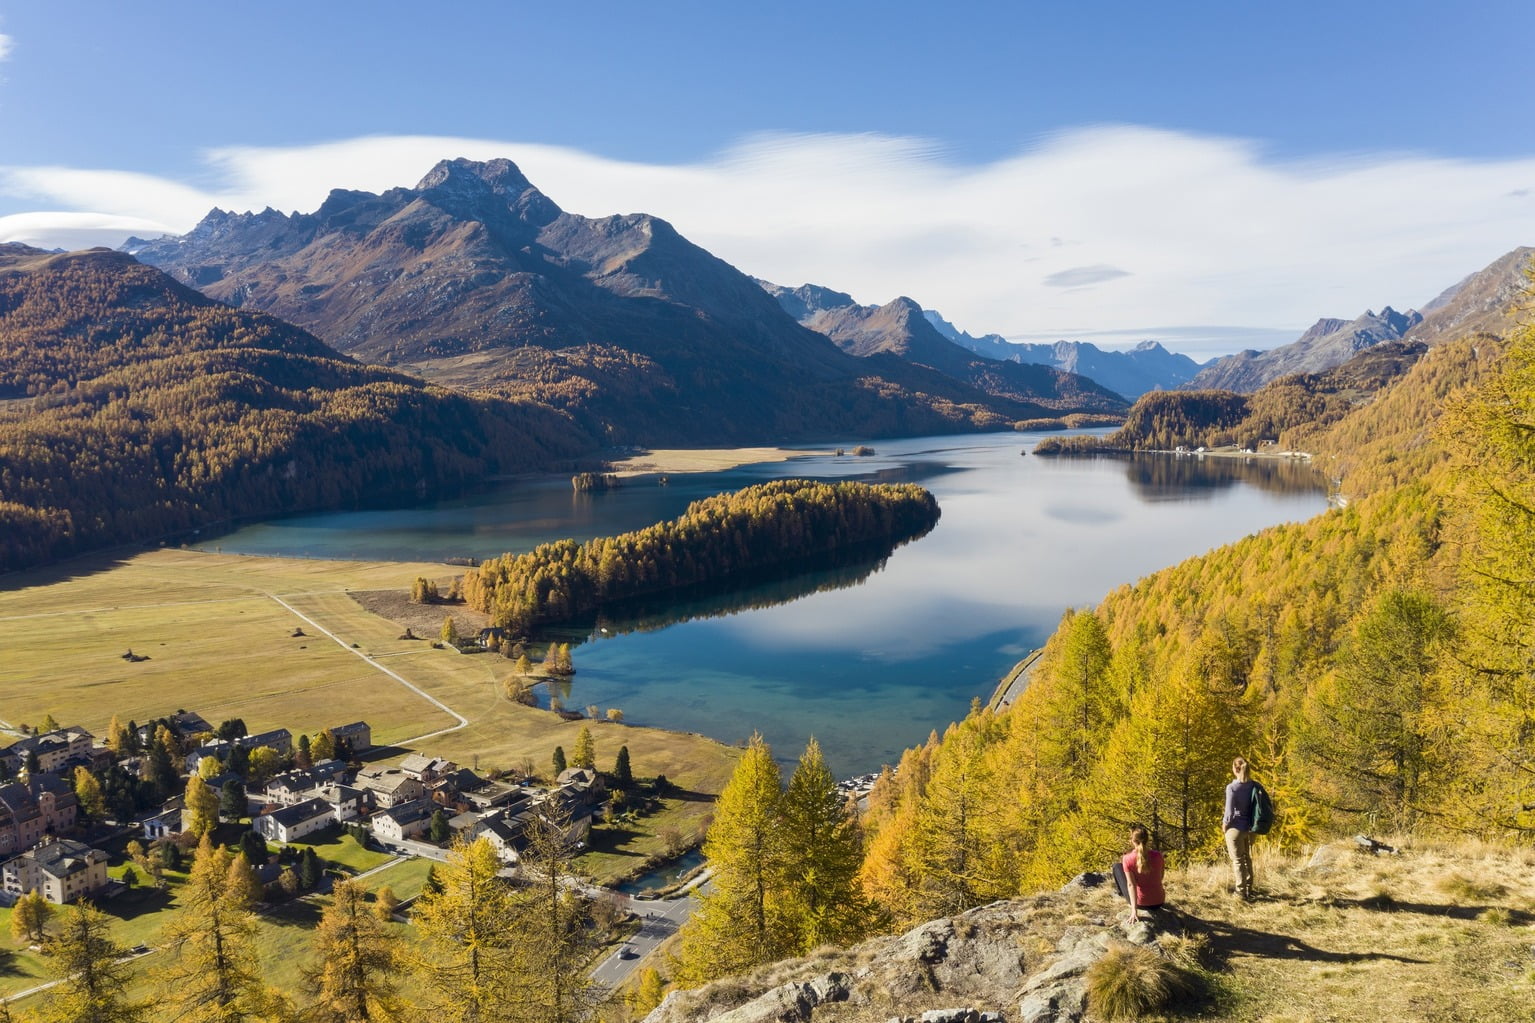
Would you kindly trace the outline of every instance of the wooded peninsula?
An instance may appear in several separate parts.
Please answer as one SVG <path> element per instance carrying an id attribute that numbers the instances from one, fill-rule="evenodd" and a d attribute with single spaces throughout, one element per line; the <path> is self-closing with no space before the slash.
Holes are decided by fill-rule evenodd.
<path id="1" fill-rule="evenodd" d="M 577 544 L 573 539 L 544 544 L 527 553 L 491 559 L 465 574 L 462 594 L 469 605 L 490 615 L 497 626 L 519 633 L 586 615 L 620 600 L 715 582 L 739 574 L 777 566 L 873 541 L 903 542 L 927 533 L 941 515 L 933 494 L 916 485 L 792 480 L 772 481 L 691 503 L 681 517 L 636 531 Z"/>

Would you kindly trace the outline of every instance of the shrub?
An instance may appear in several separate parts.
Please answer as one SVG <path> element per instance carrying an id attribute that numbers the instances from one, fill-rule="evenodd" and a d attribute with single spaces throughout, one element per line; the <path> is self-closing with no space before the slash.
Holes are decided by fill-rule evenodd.
<path id="1" fill-rule="evenodd" d="M 1150 949 L 1126 944 L 1115 944 L 1086 973 L 1088 1005 L 1095 1015 L 1111 1020 L 1132 1019 L 1167 1008 L 1176 1000 L 1192 992 L 1191 977 L 1181 968 Z"/>

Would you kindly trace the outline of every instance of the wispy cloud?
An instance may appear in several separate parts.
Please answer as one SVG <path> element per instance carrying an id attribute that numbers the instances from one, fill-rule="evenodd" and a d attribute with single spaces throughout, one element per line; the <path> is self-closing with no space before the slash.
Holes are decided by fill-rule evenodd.
<path id="1" fill-rule="evenodd" d="M 1320 315 L 1353 316 L 1367 307 L 1416 305 L 1515 246 L 1535 242 L 1535 157 L 1471 162 L 1400 153 L 1297 162 L 1272 161 L 1251 141 L 1114 125 L 1063 133 L 1008 158 L 979 166 L 957 164 L 927 140 L 865 135 L 751 136 L 705 162 L 677 166 L 621 162 L 566 148 L 496 140 L 418 136 L 361 138 L 305 147 L 220 149 L 206 153 L 205 187 L 114 169 L 0 166 L 0 194 L 69 213 L 0 217 L 0 237 L 50 245 L 79 244 L 85 215 L 126 218 L 184 232 L 209 208 L 313 210 L 331 187 L 379 190 L 413 183 L 440 158 L 507 156 L 562 207 L 588 216 L 647 211 L 669 220 L 685 235 L 748 272 L 790 286 L 809 281 L 840 289 L 869 304 L 908 294 L 972 333 L 1091 336 L 1093 332 L 1141 331 L 1144 324 L 1222 324 L 1279 331 L 1303 327 Z M 129 230 L 103 220 L 95 242 L 119 243 Z"/>
<path id="2" fill-rule="evenodd" d="M 12 37 L 0 32 L 0 62 L 8 59 L 14 48 L 14 41 Z"/>

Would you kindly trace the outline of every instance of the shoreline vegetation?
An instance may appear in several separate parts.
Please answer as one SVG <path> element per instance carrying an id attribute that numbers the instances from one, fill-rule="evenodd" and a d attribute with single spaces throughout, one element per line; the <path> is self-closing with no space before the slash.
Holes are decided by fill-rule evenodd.
<path id="1" fill-rule="evenodd" d="M 721 582 L 766 569 L 876 541 L 903 542 L 927 533 L 940 518 L 933 494 L 916 485 L 790 480 L 771 481 L 691 503 L 681 517 L 617 536 L 593 539 L 581 545 L 570 539 L 541 545 L 529 553 L 488 559 L 464 575 L 461 594 L 471 608 L 489 615 L 494 625 L 520 636 L 537 628 L 576 620 L 617 603 Z"/>

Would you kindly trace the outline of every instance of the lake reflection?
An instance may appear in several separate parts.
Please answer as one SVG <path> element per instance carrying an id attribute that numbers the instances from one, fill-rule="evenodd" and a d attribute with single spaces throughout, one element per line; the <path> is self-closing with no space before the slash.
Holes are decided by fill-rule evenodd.
<path id="1" fill-rule="evenodd" d="M 795 759 L 811 733 L 819 737 L 833 770 L 842 774 L 874 769 L 964 713 L 973 697 L 986 698 L 999 677 L 1051 633 L 1065 607 L 1095 605 L 1111 588 L 1276 523 L 1311 517 L 1327 506 L 1319 479 L 1304 467 L 1274 460 L 1147 457 L 1067 459 L 1019 456 L 1039 438 L 1023 433 L 878 442 L 874 458 L 817 456 L 717 473 L 673 477 L 667 488 L 645 479 L 615 491 L 574 495 L 566 479 L 510 484 L 458 499 L 414 508 L 299 517 L 260 524 L 215 541 L 224 551 L 401 560 L 491 555 L 570 535 L 582 539 L 634 529 L 679 514 L 690 500 L 770 478 L 794 476 L 916 482 L 936 493 L 943 516 L 930 534 L 892 553 L 794 578 L 765 581 L 732 596 L 693 595 L 674 610 L 688 621 L 666 626 L 667 608 L 646 607 L 629 616 L 611 613 L 582 634 L 571 706 L 620 707 L 629 722 L 695 731 L 734 743 L 760 730 L 782 759 Z"/>

